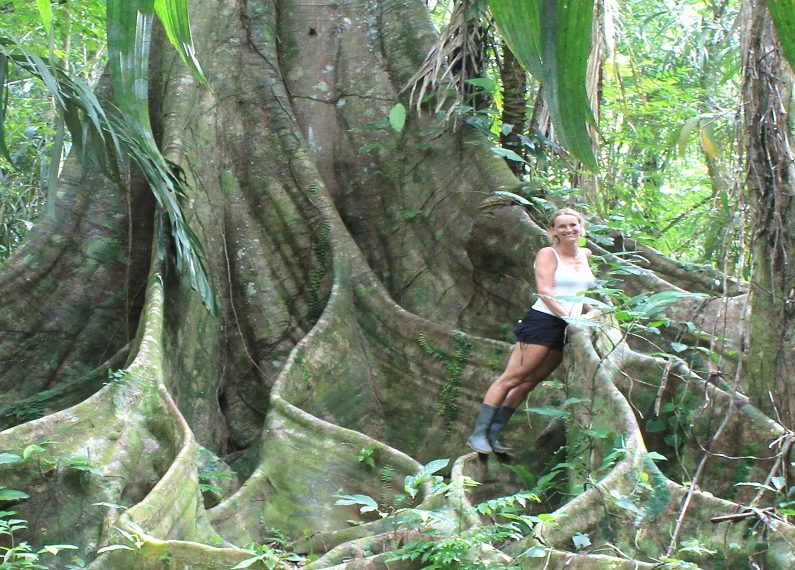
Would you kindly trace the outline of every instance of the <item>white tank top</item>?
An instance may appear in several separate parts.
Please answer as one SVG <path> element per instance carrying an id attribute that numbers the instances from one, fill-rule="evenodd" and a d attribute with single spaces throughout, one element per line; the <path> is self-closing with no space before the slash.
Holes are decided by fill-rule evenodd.
<path id="1" fill-rule="evenodd" d="M 553 284 L 553 296 L 575 296 L 592 287 L 596 284 L 595 277 L 586 262 L 586 271 L 576 271 L 573 267 L 563 264 L 557 251 L 551 248 L 556 257 L 557 265 L 554 273 Z M 573 302 L 556 299 L 566 310 L 566 316 L 581 316 L 583 307 L 583 302 Z M 551 315 L 555 315 L 542 299 L 538 298 L 531 308 Z M 586 255 L 584 251 L 578 255 Z"/>

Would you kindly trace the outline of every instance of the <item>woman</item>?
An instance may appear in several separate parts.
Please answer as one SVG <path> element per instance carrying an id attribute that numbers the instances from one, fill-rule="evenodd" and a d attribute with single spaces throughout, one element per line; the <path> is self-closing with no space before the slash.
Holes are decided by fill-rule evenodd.
<path id="1" fill-rule="evenodd" d="M 507 453 L 512 450 L 498 441 L 498 435 L 527 393 L 548 376 L 562 361 L 566 322 L 561 318 L 565 316 L 591 318 L 599 312 L 582 303 L 565 301 L 559 297 L 573 296 L 595 285 L 595 278 L 589 266 L 591 251 L 578 245 L 580 237 L 585 235 L 584 221 L 579 213 L 569 208 L 556 210 L 549 220 L 548 229 L 554 246 L 542 248 L 536 255 L 534 269 L 538 298 L 526 315 L 513 329 L 517 340 L 505 371 L 492 384 L 486 392 L 473 432 L 466 443 L 478 453 Z"/>

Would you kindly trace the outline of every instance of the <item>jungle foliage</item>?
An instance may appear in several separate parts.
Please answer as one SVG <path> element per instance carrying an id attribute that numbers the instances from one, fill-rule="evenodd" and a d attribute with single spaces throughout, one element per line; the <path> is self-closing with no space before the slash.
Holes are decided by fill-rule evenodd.
<path id="1" fill-rule="evenodd" d="M 198 5 L 204 61 L 194 50 L 185 1 L 120 0 L 99 4 L 4 2 L 0 47 L 2 94 L 0 258 L 9 258 L 4 320 L 0 406 L 0 567 L 60 567 L 345 568 L 506 569 L 562 567 L 577 559 L 589 567 L 679 568 L 773 567 L 795 560 L 790 452 L 793 434 L 754 408 L 742 394 L 741 336 L 735 327 L 750 273 L 753 211 L 743 180 L 744 160 L 737 96 L 742 82 L 737 24 L 744 7 L 735 2 L 554 2 L 462 1 L 429 6 L 443 40 L 418 57 L 417 26 L 397 35 L 404 3 L 364 4 L 339 16 L 332 34 L 313 19 L 317 5 Z M 528 254 L 544 244 L 543 215 L 562 203 L 586 210 L 601 284 L 587 299 L 603 309 L 601 321 L 573 323 L 566 363 L 557 377 L 534 392 L 522 410 L 522 450 L 514 462 L 485 461 L 458 448 L 485 379 L 499 372 L 507 346 L 504 320 L 528 294 Z M 505 122 L 512 81 L 503 72 L 507 51 L 533 75 L 521 81 L 526 123 Z M 792 57 L 792 1 L 768 0 L 784 53 Z M 11 256 L 36 225 L 50 250 Z M 318 37 L 339 42 L 333 61 L 311 51 Z M 84 214 L 94 226 L 83 236 L 58 231 Z M 75 298 L 36 306 L 63 281 Z M 66 345 L 85 333 L 87 357 Z M 311 74 L 337 74 L 333 89 Z M 64 270 L 56 264 L 76 251 L 78 260 Z M 514 149 L 499 146 L 507 134 L 517 135 Z M 591 66 L 596 43 L 606 58 Z M 462 452 L 451 462 L 439 452 Z"/>

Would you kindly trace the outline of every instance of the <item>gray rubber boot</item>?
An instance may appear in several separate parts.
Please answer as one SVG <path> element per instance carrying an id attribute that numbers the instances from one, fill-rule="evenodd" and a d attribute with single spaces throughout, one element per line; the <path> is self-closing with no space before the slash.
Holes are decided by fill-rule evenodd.
<path id="1" fill-rule="evenodd" d="M 485 454 L 489 454 L 493 451 L 487 437 L 487 431 L 493 420 L 498 408 L 487 404 L 482 404 L 480 411 L 475 423 L 474 430 L 467 441 L 467 445 L 478 453 Z"/>
<path id="2" fill-rule="evenodd" d="M 498 435 L 515 411 L 515 409 L 505 406 L 501 406 L 497 411 L 489 427 L 487 434 L 488 441 L 493 451 L 497 453 L 509 453 L 513 451 L 511 447 L 505 446 L 498 441 Z"/>

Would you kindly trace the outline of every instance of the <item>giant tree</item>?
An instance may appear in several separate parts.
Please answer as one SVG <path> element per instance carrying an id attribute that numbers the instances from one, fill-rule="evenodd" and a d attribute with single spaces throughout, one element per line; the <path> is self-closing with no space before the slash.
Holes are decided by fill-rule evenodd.
<path id="1" fill-rule="evenodd" d="M 795 295 L 795 279 L 790 258 L 794 247 L 793 222 L 795 211 L 795 153 L 791 109 L 793 94 L 793 75 L 765 2 L 747 2 L 744 6 L 745 14 L 743 74 L 743 111 L 745 136 L 747 183 L 755 214 L 754 233 L 754 270 L 748 346 L 749 377 L 753 394 L 764 402 L 769 391 L 774 395 L 783 421 L 789 426 L 795 418 L 795 397 L 791 380 L 795 372 L 793 307 Z M 792 12 L 779 15 L 778 29 L 791 32 Z M 790 47 L 790 61 L 795 57 Z"/>
<path id="2" fill-rule="evenodd" d="M 481 394 L 508 354 L 506 323 L 523 312 L 533 290 L 529 269 L 535 251 L 547 242 L 542 223 L 493 194 L 516 187 L 518 181 L 480 135 L 465 128 L 453 130 L 432 115 L 387 118 L 435 39 L 422 4 L 387 0 L 324 4 L 283 0 L 191 3 L 197 55 L 208 83 L 199 82 L 154 30 L 149 84 L 134 82 L 148 106 L 157 145 L 184 182 L 177 206 L 148 191 L 148 169 L 131 163 L 115 174 L 93 156 L 72 156 L 64 169 L 52 216 L 42 221 L 0 272 L 0 385 L 4 431 L 0 432 L 0 502 L 28 527 L 15 532 L 34 543 L 74 544 L 93 568 L 227 568 L 253 557 L 244 546 L 289 536 L 296 552 L 315 554 L 305 568 L 420 568 L 404 545 L 423 544 L 418 554 L 462 544 L 480 544 L 499 497 L 512 496 L 514 523 L 493 537 L 500 550 L 477 547 L 460 553 L 475 565 L 515 560 L 521 567 L 651 568 L 667 557 L 696 559 L 702 566 L 752 563 L 785 568 L 795 559 L 793 529 L 771 508 L 788 462 L 767 447 L 786 433 L 715 376 L 701 378 L 677 357 L 632 351 L 625 336 L 677 300 L 670 322 L 686 322 L 672 347 L 699 342 L 711 326 L 742 305 L 708 297 L 714 278 L 660 259 L 653 272 L 595 245 L 612 288 L 627 291 L 614 315 L 628 325 L 623 334 L 609 317 L 596 329 L 573 324 L 566 359 L 555 380 L 532 392 L 527 420 L 515 423 L 520 450 L 508 464 L 468 453 L 462 444 Z M 190 274 L 189 244 L 200 242 L 214 298 Z M 442 457 L 454 459 L 443 494 L 432 484 Z M 198 242 L 173 239 L 177 209 Z M 522 489 L 538 491 L 540 503 L 527 502 Z"/>

